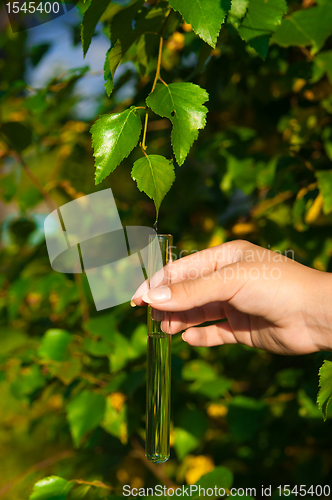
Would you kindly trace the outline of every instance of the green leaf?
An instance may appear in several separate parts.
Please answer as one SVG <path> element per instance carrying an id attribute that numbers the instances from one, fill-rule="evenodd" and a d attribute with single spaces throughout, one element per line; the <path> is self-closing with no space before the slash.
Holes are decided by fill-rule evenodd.
<path id="1" fill-rule="evenodd" d="M 87 10 L 85 11 L 81 27 L 81 36 L 83 52 L 84 58 L 88 50 L 96 27 L 101 17 L 106 10 L 108 6 L 111 2 L 111 0 L 92 0 Z"/>
<path id="2" fill-rule="evenodd" d="M 116 168 L 124 158 L 128 156 L 138 142 L 142 126 L 140 118 L 134 106 L 121 113 L 108 115 L 102 115 L 91 128 L 92 140 L 94 151 L 96 172 L 95 175 L 95 183 L 98 184 Z"/>
<path id="3" fill-rule="evenodd" d="M 21 398 L 30 394 L 31 394 L 45 385 L 46 381 L 45 376 L 44 377 L 41 370 L 38 365 L 34 364 L 29 366 L 22 367 L 19 374 L 16 379 L 12 382 L 11 387 L 12 392 L 16 398 Z"/>
<path id="4" fill-rule="evenodd" d="M 217 487 L 217 489 L 230 489 L 233 483 L 233 476 L 232 472 L 228 469 L 222 466 L 218 466 L 210 472 L 202 476 L 195 484 L 200 487 L 205 489 L 213 487 L 213 488 Z M 216 496 L 212 496 L 211 498 L 216 498 Z"/>
<path id="5" fill-rule="evenodd" d="M 30 110 L 33 113 L 41 113 L 46 110 L 49 104 L 49 102 L 47 98 L 47 89 L 42 89 L 42 90 L 38 92 L 34 95 L 26 99 L 24 104 L 26 108 Z"/>
<path id="6" fill-rule="evenodd" d="M 235 396 L 230 402 L 227 415 L 227 419 L 229 427 L 233 435 L 233 439 L 240 441 L 252 438 L 258 430 L 264 426 L 267 413 L 267 408 L 264 402 L 260 401 L 244 396 Z"/>
<path id="7" fill-rule="evenodd" d="M 318 185 L 324 201 L 323 210 L 326 215 L 332 212 L 332 170 L 327 170 L 325 171 L 317 171 L 315 175 L 316 175 L 318 181 Z"/>
<path id="8" fill-rule="evenodd" d="M 174 169 L 172 161 L 165 158 L 159 155 L 149 155 L 139 159 L 134 163 L 131 175 L 132 177 L 137 183 L 139 190 L 144 192 L 155 202 L 157 217 L 159 212 L 160 205 L 163 199 L 171 187 L 175 179 Z"/>
<path id="9" fill-rule="evenodd" d="M 310 81 L 314 83 L 317 81 L 326 73 L 327 77 L 332 85 L 332 50 L 328 51 L 322 52 L 317 55 L 314 60 L 315 67 L 314 72 L 314 77 Z"/>
<path id="10" fill-rule="evenodd" d="M 105 414 L 105 417 L 101 425 L 105 431 L 119 439 L 124 445 L 127 441 L 127 411 L 125 403 L 120 409 L 114 408 L 112 404 L 112 398 L 107 398 L 107 402 Z"/>
<path id="11" fill-rule="evenodd" d="M 131 345 L 134 350 L 137 357 L 141 355 L 146 353 L 147 345 L 147 326 L 143 324 L 140 324 L 134 331 L 131 337 Z"/>
<path id="12" fill-rule="evenodd" d="M 151 71 L 155 71 L 157 60 L 159 41 L 157 37 L 153 34 L 148 33 L 141 36 L 138 40 L 136 45 L 137 53 L 137 60 L 140 73 L 143 76 L 147 75 Z"/>
<path id="13" fill-rule="evenodd" d="M 240 24 L 242 19 L 245 15 L 248 7 L 249 0 L 232 0 L 232 5 L 227 17 L 227 22 L 230 22 L 234 27 L 238 28 Z"/>
<path id="14" fill-rule="evenodd" d="M 270 37 L 281 23 L 282 17 L 287 11 L 287 5 L 285 0 L 250 0 L 247 13 L 238 30 L 240 35 L 243 40 L 249 43 L 264 60 L 267 55 Z"/>
<path id="15" fill-rule="evenodd" d="M 12 351 L 24 346 L 27 343 L 28 337 L 25 333 L 20 330 L 17 330 L 13 328 L 1 326 L 0 345 L 0 354 L 5 356 Z"/>
<path id="16" fill-rule="evenodd" d="M 217 399 L 230 389 L 232 385 L 232 381 L 224 377 L 218 377 L 213 380 L 197 380 L 192 384 L 190 385 L 189 390 L 191 392 L 198 393 L 203 395 L 210 399 Z"/>
<path id="17" fill-rule="evenodd" d="M 113 46 L 117 41 L 117 40 L 126 38 L 132 34 L 135 31 L 136 27 L 133 30 L 133 23 L 136 19 L 139 11 L 142 10 L 143 5 L 144 1 L 140 0 L 129 6 L 122 9 L 118 12 L 115 15 L 112 19 L 110 28 L 111 36 L 111 42 Z M 147 10 L 143 9 L 143 17 Z"/>
<path id="18" fill-rule="evenodd" d="M 18 122 L 5 122 L 0 127 L 0 137 L 2 136 L 7 144 L 13 149 L 20 153 L 30 145 L 32 141 L 32 129 L 28 128 L 24 125 Z"/>
<path id="19" fill-rule="evenodd" d="M 177 456 L 180 461 L 189 453 L 195 449 L 199 444 L 200 440 L 192 434 L 183 428 L 176 428 L 174 435 L 174 446 Z"/>
<path id="20" fill-rule="evenodd" d="M 325 360 L 319 371 L 319 387 L 320 387 L 317 398 L 317 402 L 320 410 L 321 410 L 325 422 L 327 415 L 327 408 L 330 401 L 332 397 L 332 361 Z"/>
<path id="21" fill-rule="evenodd" d="M 158 42 L 157 34 L 161 29 L 170 10 L 168 3 L 161 0 L 157 6 L 148 8 L 146 7 L 142 8 L 144 1 L 140 0 L 132 5 L 123 9 L 114 16 L 111 23 L 111 40 L 112 46 L 107 53 L 104 68 L 105 89 L 109 97 L 114 87 L 113 79 L 115 72 L 122 60 L 125 54 L 137 39 L 139 37 L 147 33 L 156 33 L 155 37 Z M 135 23 L 135 29 L 132 28 Z"/>
<path id="22" fill-rule="evenodd" d="M 114 342 L 114 332 L 116 332 L 116 322 L 114 314 L 110 313 L 111 314 L 105 314 L 95 317 L 91 318 L 82 325 L 85 331 L 95 337 L 100 338 L 109 342 Z"/>
<path id="23" fill-rule="evenodd" d="M 196 409 L 186 409 L 182 410 L 177 421 L 177 427 L 175 430 L 174 447 L 179 460 L 182 460 L 186 455 L 197 447 L 201 441 L 208 427 L 208 422 L 204 413 Z"/>
<path id="24" fill-rule="evenodd" d="M 302 376 L 304 372 L 304 370 L 299 368 L 289 368 L 280 371 L 276 373 L 276 380 L 278 384 L 279 385 L 284 388 L 294 388 L 298 386 L 299 382 L 299 380 Z"/>
<path id="25" fill-rule="evenodd" d="M 67 408 L 67 418 L 69 423 L 70 429 L 75 446 L 78 447 L 84 435 L 88 432 L 96 428 L 104 417 L 106 404 L 105 396 L 87 390 L 82 392 L 70 402 Z"/>
<path id="26" fill-rule="evenodd" d="M 222 153 L 227 159 L 227 169 L 233 182 L 235 186 L 243 191 L 247 195 L 251 193 L 256 188 L 258 169 L 254 159 L 249 156 L 242 158 L 238 158 L 230 154 L 226 150 Z"/>
<path id="27" fill-rule="evenodd" d="M 30 48 L 29 55 L 31 63 L 33 67 L 37 66 L 43 57 L 47 52 L 51 46 L 51 44 L 49 43 L 41 43 Z"/>
<path id="28" fill-rule="evenodd" d="M 139 1 L 128 7 L 120 10 L 113 18 L 110 25 L 112 47 L 107 52 L 104 67 L 105 91 L 109 97 L 114 87 L 113 78 L 116 70 L 120 63 L 124 55 L 134 42 L 138 36 L 135 30 L 133 30 L 132 25 L 139 11 L 142 7 L 144 1 Z"/>
<path id="29" fill-rule="evenodd" d="M 99 357 L 108 356 L 112 351 L 112 344 L 106 341 L 95 339 L 90 338 L 86 338 L 84 341 L 84 349 L 90 354 L 94 356 Z"/>
<path id="30" fill-rule="evenodd" d="M 68 347 L 72 339 L 72 335 L 64 330 L 56 329 L 51 329 L 46 332 L 41 340 L 41 344 L 39 350 L 39 356 L 56 361 L 64 361 L 69 358 Z"/>
<path id="31" fill-rule="evenodd" d="M 182 15 L 185 22 L 191 25 L 195 33 L 207 43 L 214 48 L 215 47 L 222 23 L 224 22 L 227 11 L 231 8 L 231 0 L 218 0 L 217 2 L 214 0 L 169 0 L 171 7 Z"/>
<path id="32" fill-rule="evenodd" d="M 118 332 L 115 332 L 114 337 L 114 342 L 112 351 L 109 355 L 110 367 L 110 371 L 115 372 L 125 366 L 130 359 L 134 357 L 133 354 L 134 352 L 130 343 L 128 339 L 123 335 Z"/>
<path id="33" fill-rule="evenodd" d="M 297 398 L 299 407 L 298 413 L 300 417 L 312 419 L 315 418 L 321 420 L 321 412 L 319 408 L 312 397 L 309 396 L 304 389 L 299 389 Z"/>
<path id="34" fill-rule="evenodd" d="M 153 93 L 149 95 L 146 101 L 147 105 L 158 115 L 169 118 L 173 124 L 173 128 L 171 136 L 174 153 L 178 164 L 182 165 L 193 143 L 198 138 L 198 130 L 205 128 L 206 120 L 207 108 L 201 104 L 207 101 L 209 97 L 207 92 L 196 84 L 185 82 L 167 85 L 157 84 Z"/>
<path id="35" fill-rule="evenodd" d="M 272 37 L 272 41 L 284 47 L 288 47 L 293 45 L 298 46 L 312 46 L 312 53 L 318 52 L 323 46 L 327 37 L 331 35 L 332 31 L 332 4 L 328 4 L 298 11 L 284 19 L 281 25 L 276 31 Z"/>
<path id="36" fill-rule="evenodd" d="M 65 500 L 69 492 L 74 485 L 74 482 L 69 482 L 62 478 L 57 476 L 49 476 L 39 481 L 34 485 L 33 490 L 30 496 L 29 495 L 29 500 Z"/>
<path id="37" fill-rule="evenodd" d="M 119 58 L 113 56 L 115 55 L 111 55 L 111 51 L 114 50 L 110 48 L 107 52 L 105 61 L 104 66 L 104 81 L 105 79 L 104 87 L 107 95 L 109 98 L 114 88 L 114 83 L 113 79 L 116 68 L 117 68 L 121 61 L 121 57 Z"/>
<path id="38" fill-rule="evenodd" d="M 214 368 L 210 364 L 203 360 L 198 359 L 196 360 L 192 360 L 185 364 L 182 370 L 182 378 L 185 380 L 198 380 L 203 381 L 214 380 L 217 376 Z"/>
<path id="39" fill-rule="evenodd" d="M 78 377 L 82 369 L 82 365 L 79 359 L 75 358 L 70 359 L 70 360 L 62 362 L 55 366 L 49 366 L 49 370 L 52 376 L 56 377 L 60 380 L 66 385 L 69 385 L 74 379 Z"/>

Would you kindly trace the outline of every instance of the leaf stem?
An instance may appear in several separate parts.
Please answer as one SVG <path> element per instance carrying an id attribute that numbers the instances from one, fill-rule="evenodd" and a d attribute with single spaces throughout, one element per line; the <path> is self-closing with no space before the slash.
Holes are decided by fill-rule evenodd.
<path id="1" fill-rule="evenodd" d="M 148 159 L 148 156 L 146 152 L 145 152 L 143 148 L 142 151 L 146 158 L 147 157 Z"/>
<path id="2" fill-rule="evenodd" d="M 155 76 L 152 88 L 151 93 L 154 91 L 156 84 L 160 75 L 161 58 L 162 54 L 163 42 L 163 37 L 161 34 L 160 39 L 158 56 L 157 67 Z"/>
<path id="3" fill-rule="evenodd" d="M 147 148 L 145 143 L 146 139 L 147 128 L 148 120 L 148 112 L 146 112 L 145 119 L 143 135 L 143 139 L 141 145 L 142 150 L 144 153 Z"/>

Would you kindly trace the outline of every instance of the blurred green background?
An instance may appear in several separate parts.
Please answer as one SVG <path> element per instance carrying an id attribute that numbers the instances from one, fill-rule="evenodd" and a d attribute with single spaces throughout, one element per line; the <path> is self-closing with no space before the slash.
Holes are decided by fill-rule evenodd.
<path id="1" fill-rule="evenodd" d="M 150 53 L 129 51 L 115 81 L 115 92 L 108 99 L 103 88 L 103 59 L 108 46 L 108 23 L 124 2 L 109 6 L 92 41 L 90 59 L 82 60 L 79 28 L 86 5 L 82 3 L 68 15 L 39 27 L 13 34 L 1 9 L 0 66 L 1 255 L 0 260 L 0 498 L 15 500 L 28 499 L 35 481 L 50 475 L 106 484 L 77 484 L 68 498 L 99 499 L 121 494 L 122 485 L 142 486 L 192 484 L 219 465 L 234 474 L 234 487 L 327 484 L 331 477 L 332 420 L 324 422 L 316 404 L 319 366 L 328 353 L 296 357 L 283 357 L 237 345 L 194 349 L 175 335 L 172 347 L 172 408 L 171 459 L 163 466 L 150 466 L 144 459 L 146 335 L 146 309 L 130 307 L 129 303 L 97 313 L 85 277 L 56 273 L 51 269 L 44 239 L 43 222 L 53 199 L 59 206 L 85 194 L 112 187 L 123 225 L 152 225 L 155 219 L 154 203 L 138 190 L 129 173 L 140 153 L 137 149 L 102 183 L 95 187 L 90 127 L 99 114 L 121 111 L 132 105 L 141 106 L 150 91 L 156 63 L 156 47 L 152 44 Z M 224 26 L 214 50 L 196 36 L 189 25 L 179 21 L 174 33 L 169 35 L 164 44 L 161 75 L 166 82 L 194 81 L 210 93 L 208 121 L 182 167 L 176 167 L 176 180 L 160 209 L 159 231 L 173 234 L 177 253 L 198 250 L 242 237 L 263 247 L 284 251 L 290 248 L 299 262 L 323 271 L 332 271 L 332 36 L 316 56 L 303 47 L 284 48 L 272 43 L 265 61 L 238 37 L 232 25 Z M 150 119 L 147 137 L 148 153 L 171 157 L 169 120 Z M 311 7 L 315 2 L 289 1 L 290 12 Z"/>

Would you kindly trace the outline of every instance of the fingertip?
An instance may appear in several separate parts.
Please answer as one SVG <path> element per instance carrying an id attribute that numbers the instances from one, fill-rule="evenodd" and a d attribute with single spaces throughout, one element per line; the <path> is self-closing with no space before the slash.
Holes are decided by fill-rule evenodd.
<path id="1" fill-rule="evenodd" d="M 182 335 L 182 339 L 189 344 L 193 346 L 202 346 L 202 341 L 200 333 L 200 330 L 196 328 L 189 328 L 183 332 Z"/>
<path id="2" fill-rule="evenodd" d="M 142 306 L 146 306 L 147 304 L 142 300 L 142 296 L 137 296 L 136 294 L 131 298 L 130 303 L 131 307 Z"/>
<path id="3" fill-rule="evenodd" d="M 178 333 L 173 331 L 172 330 L 172 326 L 171 322 L 169 318 L 163 319 L 160 325 L 160 329 L 161 327 L 162 332 L 167 334 L 174 335 L 174 333 Z"/>
<path id="4" fill-rule="evenodd" d="M 149 287 L 148 280 L 145 280 L 137 289 L 133 295 L 130 303 L 132 307 L 134 307 L 138 305 L 145 305 L 143 302 L 142 297 L 145 293 L 149 291 Z"/>

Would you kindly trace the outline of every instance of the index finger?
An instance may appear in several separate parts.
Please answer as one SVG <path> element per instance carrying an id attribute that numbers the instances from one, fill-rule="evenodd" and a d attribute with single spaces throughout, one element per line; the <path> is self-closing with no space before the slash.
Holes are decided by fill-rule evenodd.
<path id="1" fill-rule="evenodd" d="M 191 254 L 169 263 L 155 274 L 150 281 L 150 287 L 147 279 L 137 290 L 130 303 L 133 307 L 137 305 L 141 306 L 146 304 L 142 299 L 142 295 L 151 289 L 172 283 L 178 283 L 188 279 L 194 279 L 209 274 L 218 270 L 226 265 L 236 262 L 239 258 L 238 252 L 242 246 L 243 241 L 235 240 Z"/>

